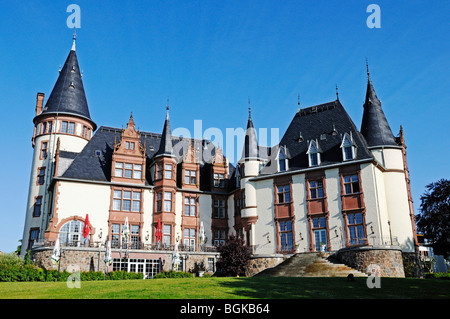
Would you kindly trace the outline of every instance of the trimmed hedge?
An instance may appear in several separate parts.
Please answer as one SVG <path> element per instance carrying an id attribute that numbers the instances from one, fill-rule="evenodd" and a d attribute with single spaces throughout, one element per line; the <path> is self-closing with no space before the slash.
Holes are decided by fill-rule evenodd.
<path id="1" fill-rule="evenodd" d="M 450 273 L 448 272 L 446 273 L 429 273 L 425 274 L 425 278 L 428 279 L 435 279 L 450 280 Z"/>
<path id="2" fill-rule="evenodd" d="M 58 281 L 58 270 L 49 270 L 40 268 L 33 265 L 0 265 L 0 282 L 38 281 L 45 282 Z M 106 277 L 104 272 L 80 272 L 80 280 L 83 281 L 110 280 L 135 279 L 143 279 L 143 273 L 131 273 L 120 271 L 115 271 L 113 272 L 109 272 Z M 59 281 L 66 281 L 71 274 L 65 270 L 59 273 Z"/>

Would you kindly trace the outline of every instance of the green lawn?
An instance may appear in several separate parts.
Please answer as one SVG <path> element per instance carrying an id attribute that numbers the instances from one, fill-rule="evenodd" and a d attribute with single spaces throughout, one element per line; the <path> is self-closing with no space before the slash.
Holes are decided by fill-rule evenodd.
<path id="1" fill-rule="evenodd" d="M 378 298 L 387 299 L 408 299 L 437 298 L 450 299 L 450 281 L 446 280 L 386 278 L 381 278 L 381 287 L 371 289 L 367 287 L 365 278 L 358 278 L 353 282 L 349 282 L 344 278 L 298 278 L 276 277 L 232 278 L 215 278 L 154 279 L 150 280 L 102 281 L 83 281 L 80 288 L 69 288 L 65 282 L 12 282 L 14 283 L 0 282 L 0 299 L 7 299 L 135 299 L 230 299 L 245 298 L 268 299 L 290 299 L 294 298 L 311 299 L 357 298 L 370 299 Z"/>

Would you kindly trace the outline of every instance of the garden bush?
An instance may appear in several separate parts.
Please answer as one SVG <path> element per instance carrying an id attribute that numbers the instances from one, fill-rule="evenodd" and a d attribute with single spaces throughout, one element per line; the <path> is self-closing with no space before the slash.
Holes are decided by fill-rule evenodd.
<path id="1" fill-rule="evenodd" d="M 425 274 L 425 278 L 428 279 L 435 279 L 450 280 L 450 273 L 448 272 L 446 273 L 429 273 Z"/>
<path id="2" fill-rule="evenodd" d="M 60 281 L 66 281 L 71 274 L 65 270 L 58 273 L 58 270 L 54 269 L 44 269 L 28 263 L 23 259 L 17 256 L 10 254 L 0 255 L 0 282 L 38 281 L 45 282 L 58 281 L 58 276 Z M 107 280 L 138 279 L 143 279 L 143 273 L 125 273 L 122 271 L 109 272 L 105 277 L 105 273 L 100 271 L 101 272 L 80 272 L 80 280 L 83 281 Z"/>

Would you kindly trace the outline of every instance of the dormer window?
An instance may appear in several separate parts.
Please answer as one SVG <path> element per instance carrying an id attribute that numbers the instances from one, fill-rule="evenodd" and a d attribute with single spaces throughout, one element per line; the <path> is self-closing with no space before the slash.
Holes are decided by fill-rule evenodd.
<path id="1" fill-rule="evenodd" d="M 309 165 L 311 167 L 320 165 L 320 154 L 318 145 L 316 141 L 312 140 L 311 139 L 308 150 L 306 154 L 308 155 Z"/>
<path id="2" fill-rule="evenodd" d="M 283 172 L 288 170 L 288 160 L 286 155 L 286 151 L 284 147 L 280 147 L 279 153 L 278 156 L 278 170 L 279 172 Z"/>
<path id="3" fill-rule="evenodd" d="M 341 144 L 343 159 L 345 161 L 351 160 L 355 158 L 356 154 L 356 148 L 352 140 L 352 137 L 346 133 L 345 133 Z"/>

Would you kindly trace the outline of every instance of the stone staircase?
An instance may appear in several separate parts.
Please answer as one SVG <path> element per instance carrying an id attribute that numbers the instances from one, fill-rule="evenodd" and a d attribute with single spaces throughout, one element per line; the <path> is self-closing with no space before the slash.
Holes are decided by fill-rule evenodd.
<path id="1" fill-rule="evenodd" d="M 275 277 L 279 276 L 292 277 L 346 277 L 351 274 L 355 277 L 367 277 L 368 275 L 347 266 L 341 263 L 330 253 L 300 253 L 294 255 L 275 267 L 266 269 L 254 276 L 268 276 Z"/>

